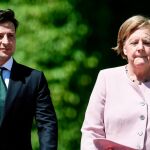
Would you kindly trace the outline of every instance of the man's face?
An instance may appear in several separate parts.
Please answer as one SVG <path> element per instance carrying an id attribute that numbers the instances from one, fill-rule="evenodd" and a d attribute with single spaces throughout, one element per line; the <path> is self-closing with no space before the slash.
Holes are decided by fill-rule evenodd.
<path id="1" fill-rule="evenodd" d="M 0 66 L 6 62 L 13 54 L 15 50 L 16 44 L 16 34 L 15 27 L 13 23 L 8 21 L 9 22 L 0 23 Z"/>

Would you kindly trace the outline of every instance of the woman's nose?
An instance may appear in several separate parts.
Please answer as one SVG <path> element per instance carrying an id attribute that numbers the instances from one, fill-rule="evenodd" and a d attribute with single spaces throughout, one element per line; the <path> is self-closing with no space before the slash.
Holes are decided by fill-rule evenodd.
<path id="1" fill-rule="evenodd" d="M 142 42 L 139 42 L 137 46 L 137 51 L 143 51 L 144 50 L 144 46 Z"/>

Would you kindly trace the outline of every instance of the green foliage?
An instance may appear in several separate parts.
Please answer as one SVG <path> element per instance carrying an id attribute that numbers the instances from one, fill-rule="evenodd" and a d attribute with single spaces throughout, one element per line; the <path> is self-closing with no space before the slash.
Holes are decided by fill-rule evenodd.
<path id="1" fill-rule="evenodd" d="M 115 1 L 95 0 L 21 0 L 0 0 L 0 8 L 12 8 L 16 13 L 16 15 L 20 23 L 17 33 L 17 51 L 14 56 L 18 62 L 25 64 L 43 71 L 48 81 L 52 99 L 56 110 L 59 126 L 59 144 L 58 149 L 61 150 L 73 150 L 71 149 L 80 150 L 80 143 L 81 133 L 80 131 L 89 97 L 91 92 L 99 70 L 106 67 L 115 66 L 119 64 L 124 64 L 124 62 L 111 52 L 110 48 L 115 46 L 114 44 L 116 41 L 118 29 L 124 17 L 125 18 L 130 14 L 136 14 L 138 9 L 140 13 L 142 9 L 137 8 L 141 7 L 141 3 L 135 7 L 135 2 L 130 2 L 131 8 L 133 9 L 126 11 L 122 11 L 122 7 L 116 7 L 119 1 Z M 34 121 L 32 133 L 32 142 L 34 150 L 38 150 L 38 142 L 36 126 Z M 149 9 L 143 9 L 143 15 L 146 10 L 149 15 Z M 121 6 L 124 1 L 120 1 Z M 125 2 L 124 5 L 129 4 Z M 117 29 L 114 29 L 116 25 Z"/>
<path id="2" fill-rule="evenodd" d="M 65 150 L 80 149 L 80 142 L 81 134 L 80 129 L 82 124 L 87 102 L 99 69 L 95 67 L 97 67 L 101 59 L 101 55 L 94 50 L 89 53 L 85 48 L 86 38 L 90 35 L 91 31 L 88 25 L 84 21 L 80 14 L 75 8 L 71 0 L 28 0 L 24 0 L 20 2 L 20 0 L 8 0 L 1 4 L 1 8 L 7 8 L 8 6 L 16 12 L 16 15 L 20 23 L 19 27 L 17 31 L 17 39 L 16 52 L 14 56 L 17 61 L 27 65 L 43 71 L 48 81 L 51 92 L 51 96 L 55 107 L 58 119 L 59 127 L 59 150 Z M 38 142 L 36 129 L 34 123 L 32 133 L 32 139 L 33 149 L 36 150 L 38 149 Z"/>

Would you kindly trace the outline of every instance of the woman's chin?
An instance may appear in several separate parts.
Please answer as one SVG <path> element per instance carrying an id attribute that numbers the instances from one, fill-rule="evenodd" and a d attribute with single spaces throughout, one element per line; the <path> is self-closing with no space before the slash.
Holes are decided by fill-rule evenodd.
<path id="1" fill-rule="evenodd" d="M 147 59 L 143 58 L 135 58 L 134 61 L 134 65 L 137 66 L 142 66 L 148 64 L 148 63 Z"/>
<path id="2" fill-rule="evenodd" d="M 134 66 L 137 68 L 142 68 L 147 66 L 149 64 L 146 62 L 134 62 Z"/>

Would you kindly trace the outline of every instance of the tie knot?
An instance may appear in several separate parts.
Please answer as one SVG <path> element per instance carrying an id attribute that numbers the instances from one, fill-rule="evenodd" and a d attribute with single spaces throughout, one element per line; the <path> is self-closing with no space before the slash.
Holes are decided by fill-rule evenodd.
<path id="1" fill-rule="evenodd" d="M 3 70 L 8 70 L 4 67 L 0 67 L 0 76 L 2 74 Z"/>

